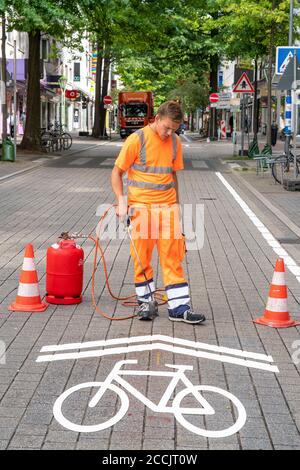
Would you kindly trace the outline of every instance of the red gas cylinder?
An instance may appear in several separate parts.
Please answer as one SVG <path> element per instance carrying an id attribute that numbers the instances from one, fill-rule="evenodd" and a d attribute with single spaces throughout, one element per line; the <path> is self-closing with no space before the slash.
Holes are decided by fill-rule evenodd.
<path id="1" fill-rule="evenodd" d="M 83 300 L 81 295 L 83 284 L 83 275 L 84 253 L 83 249 L 73 240 L 69 239 L 67 240 L 63 240 L 58 243 L 53 244 L 47 251 L 46 278 L 46 296 L 47 302 L 55 304 L 74 304 L 79 303 Z"/>

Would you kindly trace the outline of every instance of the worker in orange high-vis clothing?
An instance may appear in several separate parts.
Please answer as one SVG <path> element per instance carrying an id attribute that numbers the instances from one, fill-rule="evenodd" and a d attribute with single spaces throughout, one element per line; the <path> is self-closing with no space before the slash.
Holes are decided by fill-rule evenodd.
<path id="1" fill-rule="evenodd" d="M 122 218 L 129 214 L 131 218 L 133 244 L 130 249 L 134 264 L 134 278 L 139 307 L 138 313 L 142 320 L 146 317 L 152 295 L 155 290 L 151 261 L 154 245 L 158 251 L 168 303 L 169 319 L 173 321 L 181 321 L 193 324 L 203 322 L 205 318 L 204 314 L 192 312 L 190 305 L 189 287 L 184 275 L 182 264 L 185 253 L 184 237 L 181 232 L 178 193 L 178 185 L 176 172 L 184 168 L 183 162 L 181 140 L 175 133 L 182 121 L 183 115 L 180 105 L 174 101 L 169 101 L 164 103 L 159 107 L 154 122 L 130 135 L 125 142 L 117 159 L 111 177 L 112 187 L 117 199 L 116 215 Z M 127 172 L 128 176 L 128 201 L 124 196 L 122 175 Z"/>

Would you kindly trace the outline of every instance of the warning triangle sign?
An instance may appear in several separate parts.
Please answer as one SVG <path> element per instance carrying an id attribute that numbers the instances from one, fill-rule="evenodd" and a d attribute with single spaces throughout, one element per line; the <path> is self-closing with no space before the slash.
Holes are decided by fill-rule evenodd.
<path id="1" fill-rule="evenodd" d="M 254 89 L 246 73 L 244 72 L 239 79 L 236 84 L 233 90 L 233 92 L 240 93 L 254 93 Z"/>

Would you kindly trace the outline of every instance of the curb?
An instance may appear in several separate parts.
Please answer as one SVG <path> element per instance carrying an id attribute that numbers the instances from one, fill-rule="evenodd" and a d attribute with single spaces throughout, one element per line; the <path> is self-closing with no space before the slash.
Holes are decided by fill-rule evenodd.
<path id="1" fill-rule="evenodd" d="M 34 165 L 22 170 L 0 177 L 0 182 L 13 177 L 36 169 L 41 166 L 46 162 L 44 161 L 42 162 L 38 162 Z M 98 143 L 100 144 L 95 144 L 73 152 L 69 153 L 66 155 L 53 155 L 53 157 L 59 158 L 71 156 L 77 153 L 79 153 L 89 149 L 103 145 L 103 143 Z M 43 155 L 38 157 L 41 158 L 45 156 Z"/>
<path id="2" fill-rule="evenodd" d="M 281 210 L 276 207 L 264 196 L 255 188 L 239 174 L 237 172 L 233 173 L 241 180 L 243 181 L 243 185 L 261 202 L 282 222 L 294 233 L 299 237 L 300 237 L 300 228 L 289 219 Z"/>

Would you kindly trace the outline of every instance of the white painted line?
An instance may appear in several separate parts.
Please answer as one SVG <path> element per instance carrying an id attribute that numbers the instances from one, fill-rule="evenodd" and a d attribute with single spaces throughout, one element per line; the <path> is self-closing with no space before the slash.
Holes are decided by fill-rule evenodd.
<path id="1" fill-rule="evenodd" d="M 4 176 L 0 177 L 0 181 L 2 181 L 18 175 L 29 171 L 32 170 L 36 169 L 43 164 L 39 163 L 37 165 L 29 167 L 25 169 L 14 172 Z"/>
<path id="2" fill-rule="evenodd" d="M 230 168 L 234 169 L 235 168 L 241 168 L 241 165 L 240 165 L 236 163 L 229 163 L 227 164 L 231 167 Z"/>
<path id="3" fill-rule="evenodd" d="M 184 134 L 181 134 L 181 136 L 185 141 L 189 142 L 193 142 L 193 140 L 188 137 Z"/>
<path id="4" fill-rule="evenodd" d="M 138 352 L 156 350 L 162 350 L 170 352 L 174 354 L 182 354 L 193 357 L 199 357 L 207 359 L 239 365 L 241 366 L 274 372 L 279 372 L 278 367 L 272 365 L 245 359 L 241 359 L 230 356 L 199 351 L 173 346 L 169 344 L 160 343 L 146 344 L 125 347 L 111 348 L 104 350 L 95 350 L 91 351 L 67 353 L 40 356 L 39 355 L 35 362 L 50 362 L 59 360 L 76 359 L 91 357 L 100 357 L 117 354 L 125 354 L 131 352 Z"/>
<path id="5" fill-rule="evenodd" d="M 213 345 L 176 338 L 163 335 L 148 335 L 129 338 L 122 338 L 107 340 L 94 341 L 82 343 L 75 343 L 60 345 L 51 345 L 42 347 L 41 352 L 60 351 L 65 351 L 77 349 L 109 347 L 107 349 L 77 352 L 38 356 L 37 362 L 43 362 L 70 359 L 76 359 L 88 357 L 99 357 L 114 354 L 122 354 L 128 352 L 137 352 L 147 350 L 159 349 L 191 356 L 202 357 L 215 360 L 237 364 L 248 367 L 254 367 L 260 369 L 278 372 L 278 368 L 269 364 L 243 359 L 238 359 L 232 356 L 240 356 L 243 358 L 250 358 L 264 361 L 273 362 L 272 356 Z M 196 351 L 200 348 L 217 352 L 218 354 Z M 121 344 L 130 344 L 132 346 L 122 347 Z M 221 355 L 225 353 L 231 354 L 231 356 Z M 173 346 L 175 344 L 186 347 Z M 135 346 L 134 343 L 142 343 Z M 160 343 L 156 341 L 162 341 L 165 343 Z M 119 346 L 114 348 L 108 346 Z M 145 344 L 145 342 L 150 343 L 152 344 Z"/>
<path id="6" fill-rule="evenodd" d="M 93 160 L 93 158 L 87 158 L 81 157 L 83 158 L 79 158 L 70 162 L 69 161 L 69 165 L 79 165 L 77 166 L 83 165 Z"/>
<path id="7" fill-rule="evenodd" d="M 284 259 L 284 263 L 291 273 L 295 275 L 299 283 L 300 283 L 300 274 L 300 268 L 293 259 L 281 245 L 263 223 L 258 219 L 254 213 L 238 194 L 235 190 L 227 181 L 220 172 L 216 172 L 216 175 L 231 194 L 236 201 L 240 206 L 252 222 L 262 234 L 266 241 L 276 254 Z"/>
<path id="8" fill-rule="evenodd" d="M 49 159 L 51 158 L 44 157 L 42 157 L 38 159 L 32 161 L 33 163 L 38 162 L 52 161 Z"/>
<path id="9" fill-rule="evenodd" d="M 80 349 L 96 347 L 100 347 L 113 346 L 123 344 L 145 343 L 146 342 L 162 341 L 166 343 L 176 344 L 191 348 L 204 349 L 220 353 L 224 353 L 244 357 L 271 362 L 273 362 L 272 356 L 259 353 L 250 352 L 241 350 L 198 342 L 156 334 L 157 335 L 149 335 L 126 338 L 119 338 L 107 340 L 92 341 L 81 343 L 72 343 L 61 345 L 51 345 L 42 347 L 40 352 L 61 351 L 76 349 Z"/>

